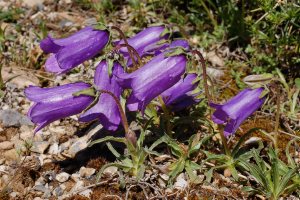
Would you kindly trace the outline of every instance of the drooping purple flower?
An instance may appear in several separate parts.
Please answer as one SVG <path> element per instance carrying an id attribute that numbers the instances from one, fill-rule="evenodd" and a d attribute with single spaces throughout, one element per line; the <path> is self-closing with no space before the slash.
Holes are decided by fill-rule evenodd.
<path id="1" fill-rule="evenodd" d="M 163 43 L 158 42 L 147 46 L 144 49 L 143 55 L 157 55 L 164 51 L 168 49 L 179 47 L 181 47 L 188 51 L 190 48 L 190 47 L 187 40 L 182 39 L 177 39 L 179 40 L 175 40 L 170 43 L 167 42 L 167 41 Z"/>
<path id="2" fill-rule="evenodd" d="M 165 28 L 165 26 L 154 26 L 145 29 L 135 35 L 127 40 L 129 45 L 136 49 L 138 53 L 141 57 L 144 56 L 144 49 L 149 45 L 157 43 L 159 41 L 167 39 L 170 35 L 168 33 L 164 34 Z M 120 53 L 123 54 L 124 57 L 127 62 L 128 65 L 131 65 L 132 63 L 131 59 L 130 59 L 128 51 L 126 47 L 124 47 L 120 49 Z M 120 41 L 116 43 L 117 45 L 121 44 L 125 44 L 123 40 Z"/>
<path id="3" fill-rule="evenodd" d="M 201 92 L 198 92 L 194 93 L 194 91 L 197 87 L 199 81 L 195 80 L 197 79 L 197 74 L 193 73 L 192 74 L 188 74 L 184 79 L 180 79 L 176 84 L 167 90 L 162 93 L 161 95 L 166 106 L 171 107 L 173 111 L 178 111 L 183 109 L 196 103 L 200 102 L 200 99 L 196 99 L 196 96 Z"/>
<path id="4" fill-rule="evenodd" d="M 132 89 L 132 92 L 127 101 L 127 106 L 130 111 L 140 110 L 143 112 L 145 108 L 150 102 L 152 100 L 179 81 L 181 76 L 185 71 L 187 60 L 186 56 L 181 54 L 181 55 L 167 57 L 162 53 L 153 58 L 146 64 L 137 70 L 132 73 L 128 74 L 122 74 L 118 76 L 118 80 L 122 87 Z"/>
<path id="5" fill-rule="evenodd" d="M 113 131 L 117 129 L 121 121 L 120 113 L 117 105 L 113 97 L 108 94 L 102 93 L 99 98 L 98 102 L 91 108 L 81 115 L 79 119 L 81 121 L 86 122 L 98 119 L 105 129 L 109 130 L 113 130 Z M 112 69 L 112 74 L 113 75 L 109 76 L 108 67 L 106 61 L 101 61 L 97 67 L 95 72 L 94 79 L 95 86 L 97 90 L 106 90 L 112 92 L 116 97 L 120 98 L 122 92 L 122 88 L 117 83 L 115 75 L 121 74 L 125 72 L 122 67 L 119 63 L 115 62 Z"/>
<path id="6" fill-rule="evenodd" d="M 77 114 L 81 112 L 88 106 L 92 103 L 94 97 L 83 95 L 77 96 L 73 96 L 73 94 L 82 90 L 86 89 L 90 87 L 90 85 L 82 82 L 80 82 L 49 88 L 42 88 L 35 86 L 30 86 L 25 89 L 25 94 L 28 99 L 34 102 L 33 106 L 29 109 L 28 116 L 32 122 L 38 125 L 35 131 L 35 133 L 52 122 L 63 118 Z"/>
<path id="7" fill-rule="evenodd" d="M 256 89 L 245 89 L 235 96 L 229 100 L 229 101 L 222 105 L 211 103 L 210 102 L 210 106 L 216 109 L 212 116 L 212 120 L 216 123 L 225 125 L 224 134 L 227 137 L 232 134 L 234 134 L 243 121 L 250 116 L 250 115 L 261 107 L 265 100 L 265 97 L 261 98 L 261 95 L 265 88 L 258 88 Z"/>
<path id="8" fill-rule="evenodd" d="M 66 38 L 60 39 L 55 39 L 49 36 L 41 41 L 40 46 L 43 51 L 47 53 L 52 53 L 45 63 L 46 70 L 50 72 L 59 73 L 64 73 L 68 71 L 87 60 L 92 58 L 104 48 L 108 42 L 109 38 L 109 33 L 105 30 L 98 30 L 91 27 L 87 27 Z"/>

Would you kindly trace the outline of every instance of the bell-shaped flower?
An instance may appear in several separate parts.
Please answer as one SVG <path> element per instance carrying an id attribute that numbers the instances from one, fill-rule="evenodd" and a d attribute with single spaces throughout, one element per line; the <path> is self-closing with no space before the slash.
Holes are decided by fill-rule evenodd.
<path id="1" fill-rule="evenodd" d="M 197 78 L 197 74 L 193 73 L 192 74 L 188 74 L 184 79 L 180 79 L 176 84 L 167 90 L 162 93 L 161 95 L 166 106 L 170 107 L 172 110 L 177 111 L 181 110 L 196 103 L 200 102 L 200 99 L 195 98 L 201 93 L 196 91 L 197 86 L 199 82 L 199 79 Z"/>
<path id="2" fill-rule="evenodd" d="M 113 97 L 105 93 L 101 93 L 97 103 L 83 114 L 80 116 L 79 120 L 85 122 L 91 121 L 97 119 L 98 119 L 105 129 L 109 130 L 113 130 L 113 131 L 117 129 L 121 121 L 120 113 L 117 105 Z M 110 76 L 107 62 L 104 60 L 99 63 L 96 69 L 94 77 L 94 82 L 95 86 L 98 91 L 105 90 L 110 92 L 114 94 L 119 99 L 123 90 L 118 84 L 116 80 L 116 75 L 124 73 L 122 66 L 118 62 L 114 62 L 112 69 L 112 73 Z"/>
<path id="3" fill-rule="evenodd" d="M 73 94 L 82 90 L 90 88 L 90 85 L 82 82 L 80 82 L 49 88 L 42 88 L 35 86 L 30 86 L 25 89 L 25 94 L 28 99 L 34 102 L 33 106 L 29 109 L 28 116 L 32 122 L 38 125 L 35 131 L 38 131 L 52 122 L 69 116 L 75 115 L 81 112 L 93 102 L 93 97 L 85 95 L 74 96 Z"/>
<path id="4" fill-rule="evenodd" d="M 131 45 L 138 53 L 140 57 L 144 56 L 144 49 L 149 45 L 155 44 L 159 41 L 167 39 L 169 37 L 169 33 L 165 32 L 166 29 L 165 26 L 154 26 L 145 29 L 135 35 L 127 40 L 129 45 Z M 131 66 L 132 62 L 129 56 L 128 49 L 124 47 L 120 49 L 120 53 L 124 56 L 125 60 L 127 60 L 127 64 Z M 117 45 L 121 44 L 125 44 L 123 40 L 116 42 Z"/>
<path id="5" fill-rule="evenodd" d="M 157 56 L 153 57 L 149 62 L 137 70 L 129 74 L 122 74 L 118 76 L 118 81 L 122 87 L 132 89 L 132 92 L 127 101 L 127 106 L 130 111 L 134 111 L 139 110 L 144 111 L 146 106 L 155 98 L 178 82 L 185 71 L 187 63 L 187 59 L 185 55 L 181 54 L 179 55 L 166 57 L 163 52 Z"/>
<path id="6" fill-rule="evenodd" d="M 264 88 L 258 88 L 256 89 L 245 89 L 235 96 L 229 100 L 229 101 L 222 105 L 211 103 L 210 102 L 210 106 L 216 109 L 212 116 L 212 120 L 216 123 L 225 125 L 224 131 L 224 135 L 227 137 L 235 133 L 244 120 L 246 119 L 253 113 L 261 107 L 265 100 L 265 97 L 261 97 Z"/>
<path id="7" fill-rule="evenodd" d="M 105 47 L 109 40 L 109 35 L 108 31 L 95 29 L 91 27 L 87 27 L 66 38 L 59 39 L 55 39 L 49 36 L 41 41 L 40 46 L 43 51 L 47 53 L 52 53 L 45 63 L 45 67 L 47 71 L 57 73 L 64 73 L 68 71 L 82 63 L 87 60 L 92 58 L 96 55 Z"/>

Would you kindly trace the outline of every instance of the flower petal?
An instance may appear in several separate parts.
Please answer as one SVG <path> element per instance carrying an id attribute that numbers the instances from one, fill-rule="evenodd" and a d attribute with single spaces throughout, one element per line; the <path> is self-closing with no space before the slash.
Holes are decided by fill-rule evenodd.
<path id="1" fill-rule="evenodd" d="M 79 83 L 65 84 L 67 85 L 58 86 L 50 88 L 42 88 L 35 86 L 30 86 L 26 88 L 24 92 L 27 98 L 35 102 L 57 102 L 61 101 L 65 99 L 73 98 L 73 93 L 89 88 L 90 86 L 89 84 L 82 82 L 77 82 Z"/>
<path id="2" fill-rule="evenodd" d="M 98 102 L 91 108 L 83 114 L 81 115 L 79 120 L 85 122 L 93 120 L 98 119 L 105 129 L 115 131 L 118 127 L 121 121 L 120 113 L 117 105 L 113 97 L 108 94 L 102 93 L 99 98 Z M 106 61 L 102 61 L 97 67 L 96 70 L 94 80 L 96 87 L 99 91 L 106 90 L 112 92 L 115 96 L 119 98 L 123 89 L 118 85 L 115 75 L 125 72 L 119 63 L 115 62 L 113 68 L 113 73 L 109 77 L 108 68 Z"/>

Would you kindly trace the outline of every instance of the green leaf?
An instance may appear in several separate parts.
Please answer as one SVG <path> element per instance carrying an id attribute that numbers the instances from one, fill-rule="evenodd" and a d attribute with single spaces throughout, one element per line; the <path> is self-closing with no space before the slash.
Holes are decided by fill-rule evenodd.
<path id="1" fill-rule="evenodd" d="M 260 129 L 258 128 L 253 128 L 248 131 L 240 138 L 238 142 L 233 149 L 231 155 L 232 153 L 233 158 L 234 156 L 235 158 L 238 153 L 241 146 L 252 133 Z"/>
<path id="2" fill-rule="evenodd" d="M 193 171 L 197 169 L 200 169 L 200 166 L 195 163 L 191 161 L 187 161 L 185 165 L 185 169 L 189 177 L 191 182 L 195 184 L 197 184 L 201 183 L 201 180 L 200 179 Z M 195 166 L 197 165 L 198 167 Z"/>
<path id="3" fill-rule="evenodd" d="M 116 158 L 119 158 L 121 156 L 111 144 L 112 143 L 108 142 L 106 144 L 108 148 L 113 154 Z"/>
<path id="4" fill-rule="evenodd" d="M 144 164 L 141 164 L 138 168 L 137 175 L 136 176 L 137 180 L 141 180 L 144 176 L 145 170 L 146 168 Z"/>
<path id="5" fill-rule="evenodd" d="M 278 190 L 278 186 L 280 183 L 280 176 L 279 172 L 278 163 L 277 159 L 273 159 L 272 161 L 271 174 L 273 185 L 273 192 L 271 192 L 276 194 L 278 192 L 277 188 Z"/>
<path id="6" fill-rule="evenodd" d="M 112 69 L 114 65 L 114 59 L 109 59 L 109 58 L 105 61 L 107 61 L 108 69 L 108 73 L 110 77 L 112 74 Z"/>
<path id="7" fill-rule="evenodd" d="M 96 92 L 95 88 L 91 87 L 83 90 L 81 90 L 77 92 L 73 93 L 73 97 L 74 95 L 75 97 L 83 95 L 95 97 L 96 96 Z"/>
<path id="8" fill-rule="evenodd" d="M 171 32 L 170 29 L 167 28 L 166 27 L 160 35 L 160 37 L 162 37 L 168 34 L 170 35 Z"/>
<path id="9" fill-rule="evenodd" d="M 105 169 L 109 167 L 114 166 L 118 168 L 120 168 L 123 166 L 118 163 L 109 163 L 107 164 L 106 164 L 103 166 L 102 167 L 97 174 L 96 178 L 96 182 L 100 182 L 99 181 Z"/>
<path id="10" fill-rule="evenodd" d="M 97 23 L 97 24 L 92 27 L 99 30 L 107 30 L 108 29 L 106 25 L 104 23 L 98 22 Z"/>
<path id="11" fill-rule="evenodd" d="M 191 148 L 189 148 L 188 156 L 190 156 L 194 153 L 200 150 L 201 147 L 203 143 L 207 142 L 210 138 L 212 138 L 214 134 L 210 134 L 212 135 L 209 135 L 203 138 L 197 143 L 195 144 L 193 140 L 193 144 Z"/>
<path id="12" fill-rule="evenodd" d="M 137 143 L 138 149 L 141 149 L 145 138 L 145 134 L 146 135 L 144 130 L 142 130 L 138 140 L 137 139 Z"/>
<path id="13" fill-rule="evenodd" d="M 149 149 L 145 147 L 144 146 L 144 151 L 150 155 L 161 156 L 161 154 L 155 151 Z"/>
<path id="14" fill-rule="evenodd" d="M 293 168 L 297 167 L 296 166 L 296 164 L 293 158 L 292 159 L 290 152 L 289 154 L 289 149 L 292 143 L 300 139 L 294 138 L 293 140 L 289 141 L 287 145 L 285 150 L 287 159 L 288 159 L 288 164 Z"/>
<path id="15" fill-rule="evenodd" d="M 156 147 L 161 144 L 163 143 L 167 143 L 167 136 L 165 135 L 163 136 L 154 142 L 149 149 L 151 151 Z"/>
<path id="16" fill-rule="evenodd" d="M 110 136 L 106 136 L 106 137 L 99 139 L 95 140 L 89 144 L 89 148 L 90 147 L 95 144 L 104 142 L 109 141 L 113 141 L 122 143 L 126 144 L 127 142 L 125 138 L 117 137 Z"/>
<path id="17" fill-rule="evenodd" d="M 255 189 L 250 186 L 246 186 L 242 187 L 242 189 L 243 192 L 247 192 L 251 193 L 257 190 L 255 190 Z"/>
<path id="18" fill-rule="evenodd" d="M 170 176 L 168 177 L 170 177 L 168 182 L 170 183 L 168 184 L 172 184 L 174 179 L 175 179 L 177 175 L 183 171 L 185 166 L 185 161 L 181 159 L 178 160 L 178 161 L 171 164 L 169 168 L 170 172 L 168 175 Z"/>
<path id="19" fill-rule="evenodd" d="M 289 91 L 289 87 L 284 76 L 278 68 L 276 68 L 276 71 L 279 77 L 279 81 L 283 84 L 286 90 Z"/>
<path id="20" fill-rule="evenodd" d="M 204 173 L 206 177 L 206 181 L 209 183 L 210 183 L 213 175 L 214 168 L 210 168 L 207 172 Z"/>
<path id="21" fill-rule="evenodd" d="M 186 52 L 185 49 L 181 47 L 176 47 L 178 48 L 173 48 L 172 50 L 167 52 L 168 53 L 163 54 L 167 57 L 176 56 L 183 54 L 187 53 Z"/>
<path id="22" fill-rule="evenodd" d="M 273 77 L 273 75 L 268 73 L 267 73 L 266 74 L 252 75 L 246 76 L 243 80 L 243 82 L 249 86 L 250 87 L 258 85 L 263 86 L 261 85 L 265 85 L 271 82 L 269 81 L 272 81 Z"/>
<path id="23" fill-rule="evenodd" d="M 288 183 L 292 178 L 294 176 L 298 169 L 296 168 L 292 168 L 294 169 L 291 169 L 285 174 L 283 178 L 280 182 L 277 190 L 278 194 L 278 198 L 279 196 L 279 195 L 283 193 L 286 188 Z"/>
<path id="24" fill-rule="evenodd" d="M 269 90 L 265 90 L 267 89 L 263 90 L 259 98 L 261 99 L 267 95 L 268 93 L 269 95 Z"/>

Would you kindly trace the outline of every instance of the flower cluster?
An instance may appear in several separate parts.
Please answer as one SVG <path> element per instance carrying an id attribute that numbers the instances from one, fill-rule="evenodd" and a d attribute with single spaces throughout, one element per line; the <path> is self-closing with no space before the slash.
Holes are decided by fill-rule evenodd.
<path id="1" fill-rule="evenodd" d="M 102 30 L 92 27 L 87 27 L 66 38 L 60 39 L 55 39 L 49 36 L 41 41 L 40 46 L 45 53 L 52 53 L 44 65 L 47 71 L 59 74 L 68 72 L 85 61 L 95 57 L 107 46 L 114 46 L 115 51 L 109 51 L 118 54 L 121 60 L 112 60 L 107 56 L 98 63 L 94 75 L 94 81 L 93 85 L 81 82 L 49 88 L 43 88 L 32 86 L 25 89 L 25 95 L 34 103 L 28 113 L 31 120 L 38 125 L 36 132 L 53 121 L 73 115 L 80 114 L 79 121 L 86 122 L 99 120 L 105 129 L 112 131 L 117 130 L 122 120 L 122 113 L 120 104 L 121 98 L 126 99 L 126 106 L 129 111 L 139 111 L 144 112 L 148 104 L 159 97 L 161 106 L 165 106 L 172 111 L 179 111 L 200 102 L 199 96 L 203 91 L 197 87 L 201 79 L 196 73 L 188 71 L 190 47 L 185 39 L 170 40 L 170 31 L 164 26 L 154 26 L 145 29 L 128 39 L 123 38 L 110 44 L 110 30 Z M 212 116 L 212 120 L 216 123 L 225 125 L 224 133 L 227 137 L 235 132 L 243 121 L 255 111 L 260 108 L 264 101 L 261 95 L 264 89 L 259 88 L 255 89 L 245 89 L 222 106 L 209 101 L 210 106 L 216 109 Z M 135 66 L 137 59 L 141 62 L 142 57 L 147 57 L 148 62 Z M 134 50 L 135 55 L 131 56 Z M 125 91 L 129 90 L 130 94 Z"/>
<path id="2" fill-rule="evenodd" d="M 121 101 L 121 97 L 125 90 L 131 91 L 130 95 L 127 95 L 126 106 L 129 111 L 139 111 L 144 112 L 148 104 L 152 101 L 161 96 L 166 106 L 175 111 L 183 109 L 200 101 L 197 97 L 197 93 L 192 93 L 198 85 L 197 74 L 193 73 L 188 73 L 187 67 L 188 63 L 188 58 L 187 54 L 190 48 L 186 40 L 181 39 L 170 41 L 170 31 L 164 26 L 153 26 L 145 29 L 128 39 L 123 38 L 113 43 L 114 47 L 119 47 L 117 53 L 125 60 L 126 66 L 122 66 L 118 60 L 109 61 L 109 58 L 103 59 L 97 66 L 94 75 L 94 85 L 81 82 L 75 83 L 49 88 L 43 88 L 32 86 L 25 90 L 25 95 L 35 103 L 27 114 L 33 122 L 38 124 L 37 131 L 54 121 L 60 119 L 80 113 L 79 120 L 83 122 L 87 122 L 95 120 L 99 120 L 105 129 L 115 131 L 121 123 L 121 114 L 117 103 Z M 87 27 L 66 38 L 60 39 L 55 39 L 50 36 L 42 40 L 40 45 L 42 50 L 46 53 L 52 53 L 46 62 L 45 67 L 47 71 L 59 74 L 66 73 L 85 61 L 95 57 L 107 46 L 109 46 L 110 36 L 108 30 L 99 30 L 93 27 Z M 126 67 L 134 66 L 130 56 L 130 49 L 125 46 L 120 47 L 121 44 L 125 44 L 125 40 L 128 45 L 135 50 L 140 57 L 151 57 L 150 61 L 140 66 L 134 71 L 130 73 L 125 71 Z M 183 49 L 182 53 L 171 55 L 166 55 L 177 48 Z M 118 101 L 111 95 L 102 91 L 107 91 L 111 93 L 116 97 Z M 83 91 L 88 90 L 95 91 L 90 94 Z"/>

